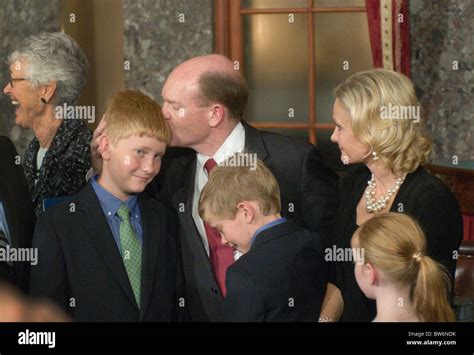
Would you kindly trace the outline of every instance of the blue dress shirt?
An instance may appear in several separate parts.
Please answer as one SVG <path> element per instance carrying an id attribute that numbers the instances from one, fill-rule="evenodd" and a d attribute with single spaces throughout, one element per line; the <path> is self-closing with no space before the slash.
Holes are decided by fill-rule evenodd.
<path id="1" fill-rule="evenodd" d="M 286 218 L 284 217 L 282 217 L 266 224 L 259 228 L 254 234 L 251 239 L 251 243 L 250 244 L 252 245 L 254 241 L 258 234 L 265 230 L 282 223 L 286 222 Z"/>
<path id="2" fill-rule="evenodd" d="M 143 246 L 143 233 L 141 219 L 141 212 L 139 206 L 137 195 L 132 195 L 125 201 L 121 200 L 102 187 L 97 181 L 98 175 L 91 178 L 91 184 L 99 200 L 102 209 L 105 215 L 120 253 L 122 254 L 119 230 L 121 220 L 117 213 L 117 211 L 122 204 L 124 204 L 130 209 L 131 213 L 130 219 L 132 227 L 137 235 L 137 236 Z"/>

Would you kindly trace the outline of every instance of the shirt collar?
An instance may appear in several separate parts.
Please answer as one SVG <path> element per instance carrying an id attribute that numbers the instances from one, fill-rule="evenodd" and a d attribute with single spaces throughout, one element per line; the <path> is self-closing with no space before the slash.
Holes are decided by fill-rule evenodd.
<path id="1" fill-rule="evenodd" d="M 258 235 L 259 234 L 265 230 L 277 225 L 278 225 L 287 221 L 285 217 L 280 217 L 282 218 L 277 219 L 266 224 L 259 228 L 254 234 L 251 239 L 251 246 Z"/>
<path id="2" fill-rule="evenodd" d="M 91 179 L 91 183 L 94 190 L 98 198 L 102 208 L 107 217 L 113 217 L 121 205 L 124 204 L 128 207 L 133 214 L 136 214 L 135 211 L 138 201 L 137 195 L 131 195 L 126 201 L 122 201 L 104 188 L 97 182 L 98 174 Z"/>
<path id="3" fill-rule="evenodd" d="M 216 152 L 213 157 L 217 164 L 221 163 L 227 158 L 233 154 L 243 152 L 245 145 L 245 131 L 244 127 L 240 121 L 234 128 L 233 130 Z M 210 157 L 200 153 L 197 153 L 197 159 L 202 169 L 204 169 L 204 165 Z"/>

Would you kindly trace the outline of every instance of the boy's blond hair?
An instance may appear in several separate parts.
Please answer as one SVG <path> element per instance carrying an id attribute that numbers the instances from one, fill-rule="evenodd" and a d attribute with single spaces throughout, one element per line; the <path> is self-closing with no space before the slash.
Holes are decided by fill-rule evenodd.
<path id="1" fill-rule="evenodd" d="M 128 138 L 133 135 L 151 137 L 169 144 L 171 139 L 171 131 L 162 114 L 161 106 L 148 96 L 138 91 L 130 90 L 125 90 L 115 94 L 108 102 L 105 118 L 107 122 L 106 132 L 114 147 L 120 140 Z"/>
<path id="2" fill-rule="evenodd" d="M 260 205 L 261 212 L 264 216 L 279 213 L 281 209 L 280 192 L 279 186 L 274 176 L 261 160 L 257 160 L 256 169 L 252 170 L 249 166 L 234 166 L 227 162 L 236 161 L 243 161 L 239 157 L 240 153 L 229 158 L 221 165 L 215 167 L 212 171 L 208 181 L 201 194 L 199 204 L 199 214 L 204 221 L 208 221 L 209 218 L 228 219 L 234 219 L 237 212 L 237 205 L 243 201 L 255 201 Z"/>

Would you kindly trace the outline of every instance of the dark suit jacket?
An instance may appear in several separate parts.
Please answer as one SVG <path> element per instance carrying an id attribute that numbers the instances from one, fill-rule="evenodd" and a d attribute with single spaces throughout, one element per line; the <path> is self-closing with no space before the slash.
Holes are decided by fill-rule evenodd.
<path id="1" fill-rule="evenodd" d="M 224 301 L 224 321 L 302 321 L 317 322 L 326 288 L 327 278 L 327 266 L 324 260 L 324 246 L 319 236 L 302 228 L 292 221 L 288 221 L 263 231 L 257 235 L 249 251 L 238 259 L 227 271 L 226 280 L 227 295 Z"/>
<path id="2" fill-rule="evenodd" d="M 281 216 L 293 219 L 300 225 L 312 231 L 317 231 L 322 237 L 331 239 L 334 232 L 334 222 L 338 204 L 337 175 L 322 163 L 317 149 L 312 145 L 273 133 L 257 130 L 244 122 L 245 132 L 245 148 L 247 152 L 256 153 L 259 159 L 263 160 L 275 176 L 280 186 L 282 206 Z M 192 217 L 192 204 L 194 196 L 194 187 L 196 164 L 196 154 L 190 150 L 178 154 L 174 151 L 168 152 L 174 158 L 165 160 L 158 178 L 151 184 L 149 192 L 159 195 L 161 200 L 177 209 L 181 226 L 180 240 L 181 244 L 188 310 L 192 321 L 222 321 L 222 305 L 223 299 L 211 269 L 209 259 Z"/>
<path id="3" fill-rule="evenodd" d="M 179 298 L 184 297 L 179 290 L 182 277 L 177 234 L 178 223 L 173 210 L 164 206 L 156 200 L 139 195 L 139 201 L 142 217 L 143 243 L 141 309 L 137 306 L 122 258 L 92 186 L 89 184 L 67 202 L 50 208 L 39 218 L 33 240 L 33 246 L 39 249 L 39 264 L 32 267 L 31 284 L 31 292 L 33 296 L 48 297 L 70 312 L 77 321 L 172 321 L 177 319 Z M 70 307 L 72 298 L 74 298 L 75 307 Z"/>
<path id="4" fill-rule="evenodd" d="M 30 248 L 34 229 L 35 217 L 30 195 L 26 181 L 17 151 L 10 140 L 4 136 L 0 136 L 0 200 L 3 204 L 11 239 L 11 247 L 18 248 Z M 0 277 L 18 286 L 25 291 L 28 289 L 30 265 L 30 262 L 13 262 L 13 276 L 7 273 L 2 262 L 0 262 Z"/>

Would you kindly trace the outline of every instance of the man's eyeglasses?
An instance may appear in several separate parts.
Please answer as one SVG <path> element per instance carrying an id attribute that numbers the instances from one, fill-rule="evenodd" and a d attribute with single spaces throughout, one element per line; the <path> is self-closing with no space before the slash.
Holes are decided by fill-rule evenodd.
<path id="1" fill-rule="evenodd" d="M 14 86 L 14 84 L 13 86 L 14 81 L 21 81 L 30 80 L 27 78 L 10 78 L 9 82 L 12 88 Z"/>

